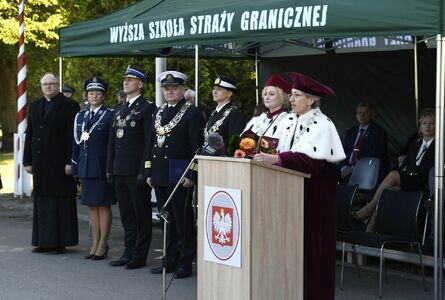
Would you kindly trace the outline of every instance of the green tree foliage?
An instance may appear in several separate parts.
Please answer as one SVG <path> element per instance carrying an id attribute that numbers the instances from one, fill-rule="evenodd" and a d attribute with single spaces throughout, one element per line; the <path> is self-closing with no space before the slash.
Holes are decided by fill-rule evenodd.
<path id="1" fill-rule="evenodd" d="M 139 1 L 136 0 L 101 0 L 97 1 L 83 0 L 26 0 L 25 5 L 25 34 L 28 76 L 27 77 L 28 103 L 39 97 L 41 93 L 39 83 L 40 76 L 47 71 L 58 73 L 59 62 L 58 55 L 58 32 L 60 28 L 72 24 L 100 17 L 115 12 Z M 92 76 L 101 76 L 109 83 L 109 92 L 105 103 L 112 107 L 116 102 L 116 93 L 123 87 L 121 78 L 128 64 L 133 64 L 141 67 L 147 71 L 148 80 L 145 89 L 145 95 L 148 100 L 155 100 L 155 59 L 152 57 L 138 58 L 71 58 L 63 60 L 63 81 L 75 87 L 77 92 L 74 96 L 75 100 L 80 100 L 82 87 L 84 80 Z M 7 134 L 11 134 L 15 131 L 16 105 L 16 62 L 18 50 L 18 1 L 0 0 L 0 66 L 9 71 L 0 76 L 0 94 L 9 96 L 5 103 L 0 102 L 0 121 L 4 125 L 7 118 Z M 199 92 L 200 102 L 212 109 L 214 106 L 211 93 L 211 84 L 218 75 L 227 75 L 237 79 L 240 92 L 237 96 L 236 105 L 245 113 L 247 120 L 251 116 L 255 103 L 255 85 L 254 62 L 250 60 L 206 59 L 199 59 L 200 77 Z M 194 89 L 195 65 L 193 58 L 167 58 L 167 69 L 176 69 L 185 73 L 189 76 L 188 86 Z"/>

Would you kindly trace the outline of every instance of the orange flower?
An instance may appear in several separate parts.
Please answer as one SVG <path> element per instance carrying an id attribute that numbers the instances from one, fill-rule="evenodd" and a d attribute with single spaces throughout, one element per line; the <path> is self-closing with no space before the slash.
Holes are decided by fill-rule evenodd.
<path id="1" fill-rule="evenodd" d="M 255 140 L 251 138 L 243 138 L 240 143 L 240 147 L 245 150 L 254 149 L 256 146 Z"/>
<path id="2" fill-rule="evenodd" d="M 261 148 L 263 148 L 268 149 L 269 147 L 269 143 L 266 139 L 262 138 L 264 139 L 261 139 Z"/>
<path id="3" fill-rule="evenodd" d="M 234 154 L 234 157 L 241 158 L 245 157 L 246 155 L 246 154 L 243 150 L 239 149 L 237 149 Z"/>

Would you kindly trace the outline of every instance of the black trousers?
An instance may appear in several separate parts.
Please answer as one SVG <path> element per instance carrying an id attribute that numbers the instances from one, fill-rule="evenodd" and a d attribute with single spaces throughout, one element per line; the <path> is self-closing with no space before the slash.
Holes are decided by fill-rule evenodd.
<path id="1" fill-rule="evenodd" d="M 176 266 L 184 268 L 191 268 L 196 252 L 196 233 L 195 224 L 191 202 L 192 202 L 193 188 L 185 188 L 181 186 L 177 190 L 167 208 L 170 223 L 167 224 L 166 263 L 168 267 L 172 267 Z M 174 186 L 167 187 L 155 187 L 155 191 L 158 209 L 160 210 L 167 200 L 174 188 Z"/>
<path id="2" fill-rule="evenodd" d="M 125 250 L 121 258 L 142 260 L 146 260 L 151 241 L 152 233 L 151 197 L 151 190 L 146 184 L 142 185 L 137 185 L 137 177 L 115 176 L 115 190 L 118 202 L 121 220 L 124 230 L 124 242 Z"/>

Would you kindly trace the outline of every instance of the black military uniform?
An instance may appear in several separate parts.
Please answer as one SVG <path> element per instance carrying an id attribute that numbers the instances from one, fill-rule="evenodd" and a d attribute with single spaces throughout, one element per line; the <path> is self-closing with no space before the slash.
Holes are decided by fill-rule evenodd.
<path id="1" fill-rule="evenodd" d="M 166 103 L 161 106 L 154 116 L 150 141 L 145 164 L 146 177 L 151 177 L 151 182 L 155 190 L 158 208 L 161 209 L 172 192 L 176 184 L 199 147 L 203 146 L 203 135 L 204 119 L 201 112 L 194 106 L 186 103 L 186 99 L 183 98 L 172 107 Z M 186 188 L 180 185 L 167 208 L 169 215 L 169 222 L 167 228 L 166 266 L 168 273 L 178 267 L 175 277 L 180 278 L 190 276 L 192 268 L 192 264 L 196 251 L 196 234 L 191 200 L 194 188 Z M 174 82 L 184 83 L 185 74 L 173 71 L 167 71 L 159 75 L 158 79 L 163 86 L 170 85 L 179 85 Z M 196 182 L 196 173 L 190 171 L 187 177 Z M 163 268 L 154 268 L 151 273 L 159 273 Z"/>
<path id="2" fill-rule="evenodd" d="M 218 111 L 214 110 L 210 116 L 205 128 L 204 133 L 205 137 L 212 133 L 217 133 L 223 137 L 224 143 L 227 147 L 230 137 L 234 135 L 240 135 L 246 125 L 244 115 L 231 101 L 226 104 Z M 219 76 L 214 82 L 213 86 L 219 86 L 226 89 L 230 90 L 235 93 L 237 93 L 236 82 L 232 78 L 225 76 Z"/>
<path id="3" fill-rule="evenodd" d="M 143 166 L 144 160 L 143 153 L 149 134 L 149 130 L 155 105 L 144 100 L 141 94 L 130 106 L 128 101 L 116 107 L 109 139 L 107 163 L 107 176 L 110 182 L 113 175 L 114 179 L 115 191 L 118 202 L 122 223 L 125 233 L 124 241 L 125 247 L 123 256 L 118 260 L 109 263 L 113 266 L 125 266 L 130 269 L 137 268 L 145 265 L 151 240 L 152 230 L 151 203 L 151 191 L 145 182 Z M 129 66 L 125 75 L 127 77 L 143 75 L 143 72 L 133 72 L 134 67 Z"/>

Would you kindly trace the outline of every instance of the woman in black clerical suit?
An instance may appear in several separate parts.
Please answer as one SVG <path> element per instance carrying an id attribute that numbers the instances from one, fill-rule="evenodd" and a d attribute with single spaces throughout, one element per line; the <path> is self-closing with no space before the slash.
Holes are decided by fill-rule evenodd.
<path id="1" fill-rule="evenodd" d="M 352 212 L 352 216 L 359 221 L 371 217 L 366 229 L 367 232 L 373 232 L 375 223 L 375 210 L 380 194 L 383 189 L 388 188 L 407 190 L 424 190 L 427 186 L 429 170 L 434 166 L 434 154 L 435 148 L 434 144 L 435 130 L 435 115 L 431 110 L 427 110 L 422 113 L 419 121 L 420 137 L 413 142 L 409 148 L 405 158 L 400 167 L 390 172 L 385 178 L 379 186 L 372 200 L 365 206 L 356 212 Z"/>
<path id="2" fill-rule="evenodd" d="M 83 110 L 76 115 L 74 126 L 74 135 L 72 165 L 72 169 L 73 175 L 79 177 L 82 188 L 81 203 L 89 207 L 90 222 L 92 231 L 93 243 L 88 254 L 84 257 L 87 259 L 98 260 L 106 258 L 108 250 L 107 242 L 111 225 L 112 216 L 111 205 L 116 203 L 112 187 L 106 182 L 106 169 L 108 138 L 113 115 L 111 111 L 103 106 L 107 84 L 102 78 L 94 77 L 86 81 L 84 85 L 88 101 L 90 105 L 88 110 Z"/>

